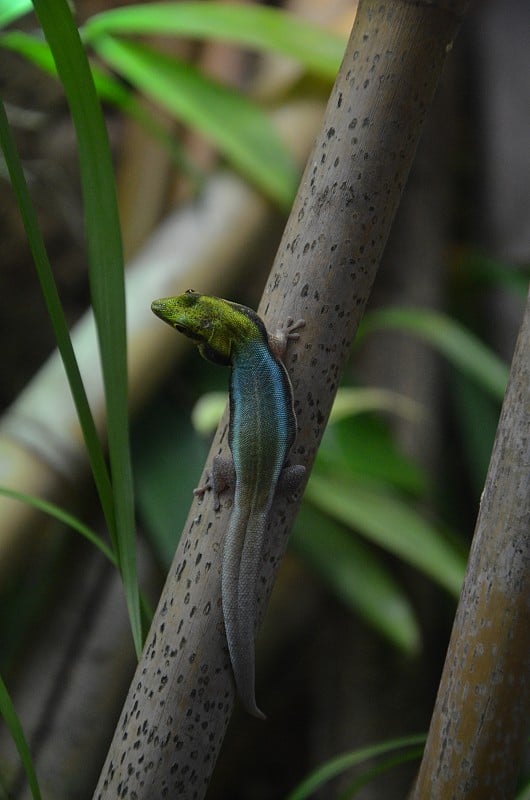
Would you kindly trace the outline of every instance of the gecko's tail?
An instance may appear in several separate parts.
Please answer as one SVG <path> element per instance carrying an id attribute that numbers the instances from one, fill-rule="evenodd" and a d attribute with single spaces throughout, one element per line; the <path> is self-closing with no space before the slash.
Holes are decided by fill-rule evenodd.
<path id="1" fill-rule="evenodd" d="M 222 589 L 223 615 L 228 646 L 238 697 L 245 710 L 257 718 L 265 719 L 263 712 L 258 708 L 255 697 L 255 642 L 257 615 L 256 590 L 260 569 L 263 539 L 268 513 L 264 511 L 247 516 L 243 514 L 233 514 L 227 533 L 222 568 Z"/>

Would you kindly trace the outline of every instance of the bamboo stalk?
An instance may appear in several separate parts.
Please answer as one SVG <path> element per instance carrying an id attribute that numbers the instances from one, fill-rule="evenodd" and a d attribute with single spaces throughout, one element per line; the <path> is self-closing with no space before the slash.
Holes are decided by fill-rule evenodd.
<path id="1" fill-rule="evenodd" d="M 412 800 L 483 800 L 508 800 L 513 797 L 528 732 L 530 712 L 530 293 L 517 343 L 478 517 L 466 575 L 450 641 L 424 755 Z"/>
<path id="2" fill-rule="evenodd" d="M 302 339 L 289 350 L 287 365 L 292 377 L 300 432 L 292 459 L 311 467 L 359 321 L 363 312 L 412 161 L 424 118 L 467 1 L 444 3 L 361 0 L 342 66 L 327 107 L 325 121 L 309 161 L 259 310 L 272 331 L 289 316 L 307 320 Z M 221 617 L 219 557 L 230 511 L 226 502 L 217 514 L 211 496 L 193 503 L 153 624 L 109 751 L 94 797 L 105 800 L 121 795 L 144 800 L 166 796 L 198 800 L 204 796 L 227 728 L 234 701 L 234 689 Z M 271 516 L 268 545 L 257 590 L 261 610 L 266 603 L 298 504 L 278 498 Z M 227 418 L 223 418 L 206 464 L 209 469 L 214 455 L 226 450 Z"/>

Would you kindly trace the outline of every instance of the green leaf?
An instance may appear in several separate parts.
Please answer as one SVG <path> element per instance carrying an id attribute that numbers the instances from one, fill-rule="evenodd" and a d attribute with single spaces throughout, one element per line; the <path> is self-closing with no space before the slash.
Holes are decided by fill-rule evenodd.
<path id="1" fill-rule="evenodd" d="M 424 410 L 418 402 L 400 393 L 381 388 L 341 387 L 337 392 L 330 417 L 330 423 L 336 422 L 346 417 L 370 411 L 382 411 L 396 414 L 413 422 L 419 422 L 424 416 Z"/>
<path id="2" fill-rule="evenodd" d="M 322 475 L 313 473 L 306 490 L 306 498 L 325 513 L 357 531 L 367 538 L 425 573 L 454 595 L 458 596 L 464 576 L 465 558 L 437 530 L 399 498 L 382 487 L 358 480 L 345 482 L 341 474 Z"/>
<path id="3" fill-rule="evenodd" d="M 515 800 L 530 800 L 530 781 L 527 781 L 524 786 L 520 789 L 515 798 Z"/>
<path id="4" fill-rule="evenodd" d="M 19 753 L 28 782 L 33 800 L 41 800 L 41 795 L 29 748 L 23 730 L 6 686 L 0 675 L 0 712 L 4 720 Z"/>
<path id="5" fill-rule="evenodd" d="M 477 384 L 471 381 L 463 374 L 456 374 L 452 381 L 452 393 L 456 416 L 461 434 L 462 446 L 470 477 L 477 496 L 481 493 L 484 485 L 490 460 L 500 412 L 499 403 L 481 391 Z"/>
<path id="6" fill-rule="evenodd" d="M 31 0 L 0 0 L 0 27 L 3 27 L 13 22 L 31 11 L 33 7 Z"/>
<path id="7" fill-rule="evenodd" d="M 186 156 L 183 149 L 176 138 L 170 134 L 153 117 L 136 98 L 134 94 L 121 82 L 95 64 L 90 65 L 98 96 L 103 100 L 115 106 L 142 125 L 147 132 L 163 146 L 165 147 L 176 166 L 199 184 L 201 176 Z M 0 36 L 0 45 L 21 55 L 48 74 L 58 78 L 57 71 L 53 57 L 47 42 L 32 35 L 18 31 L 13 31 Z"/>
<path id="8" fill-rule="evenodd" d="M 11 31 L 0 35 L 0 45 L 5 48 L 11 50 L 20 54 L 46 72 L 55 76 L 57 73 L 50 49 L 46 42 L 30 34 L 19 31 Z"/>
<path id="9" fill-rule="evenodd" d="M 359 331 L 358 340 L 374 330 L 396 328 L 414 333 L 436 348 L 456 366 L 479 383 L 486 390 L 495 397 L 502 400 L 508 379 L 508 368 L 506 364 L 469 331 L 457 322 L 443 314 L 429 310 L 414 309 L 390 308 L 370 313 L 364 318 Z"/>
<path id="10" fill-rule="evenodd" d="M 290 540 L 296 549 L 327 582 L 336 595 L 350 608 L 359 613 L 367 622 L 408 655 L 413 655 L 419 650 L 420 634 L 413 609 L 400 587 L 366 545 L 350 532 L 304 503 L 301 508 Z"/>
<path id="11" fill-rule="evenodd" d="M 141 618 L 137 575 L 134 507 L 128 424 L 124 266 L 112 162 L 105 125 L 89 65 L 76 27 L 67 0 L 33 0 L 36 12 L 53 55 L 71 112 L 77 136 L 85 214 L 91 295 L 98 336 L 106 398 L 108 443 L 111 469 L 116 528 L 111 534 L 123 581 L 136 651 L 139 657 L 142 647 Z"/>
<path id="12" fill-rule="evenodd" d="M 374 415 L 363 414 L 341 419 L 327 426 L 324 436 L 317 455 L 316 466 L 325 471 L 332 470 L 350 476 L 355 480 L 359 478 L 369 478 L 390 484 L 416 496 L 422 495 L 427 489 L 427 479 L 423 471 L 413 462 L 397 449 L 388 426 Z"/>
<path id="13" fill-rule="evenodd" d="M 11 31 L 0 35 L 0 46 L 18 53 L 47 73 L 58 78 L 56 65 L 48 43 L 42 39 L 30 34 L 20 31 Z M 130 92 L 115 79 L 95 65 L 90 65 L 94 81 L 98 94 L 104 99 L 112 102 L 116 105 L 127 109 L 133 98 Z"/>
<path id="14" fill-rule="evenodd" d="M 26 183 L 23 170 L 9 126 L 4 107 L 0 102 L 0 140 L 32 254 L 52 327 L 63 363 L 82 430 L 95 482 L 108 526 L 112 530 L 114 523 L 114 514 L 111 484 L 102 448 L 98 436 L 71 341 L 66 321 L 50 264 Z"/>
<path id="15" fill-rule="evenodd" d="M 185 523 L 194 489 L 198 484 L 208 449 L 208 442 L 200 438 L 189 423 L 188 415 L 175 406 L 175 402 L 158 397 L 133 425 L 133 460 L 139 512 L 147 529 L 150 543 L 164 565 L 168 567 L 172 561 L 181 531 Z"/>
<path id="16" fill-rule="evenodd" d="M 338 756 L 324 764 L 312 773 L 290 793 L 285 800 L 304 800 L 309 797 L 328 781 L 347 770 L 364 762 L 383 755 L 408 748 L 416 748 L 420 745 L 424 745 L 426 739 L 425 735 L 414 735 L 381 743 L 363 748 Z"/>
<path id="17" fill-rule="evenodd" d="M 137 34 L 176 35 L 198 38 L 210 38 L 233 42 L 247 47 L 273 51 L 283 54 L 301 63 L 307 68 L 328 79 L 334 80 L 344 53 L 345 39 L 318 26 L 307 22 L 283 11 L 263 6 L 208 2 L 168 3 L 130 5 L 98 14 L 86 23 L 83 29 L 83 38 L 93 44 L 97 38 L 110 34 Z"/>
<path id="18" fill-rule="evenodd" d="M 469 248 L 464 250 L 457 262 L 457 271 L 460 277 L 468 278 L 474 285 L 474 292 L 477 286 L 496 287 L 502 287 L 525 299 L 528 292 L 529 280 L 528 266 L 524 267 L 500 261 L 479 250 Z"/>
<path id="19" fill-rule="evenodd" d="M 113 68 L 149 97 L 184 122 L 195 127 L 212 140 L 233 164 L 284 208 L 290 208 L 298 180 L 298 169 L 266 115 L 238 93 L 206 78 L 193 66 L 141 44 L 119 41 L 108 37 L 93 42 L 98 54 Z"/>
<path id="20" fill-rule="evenodd" d="M 113 565 L 116 566 L 116 558 L 110 549 L 99 535 L 75 517 L 63 509 L 52 503 L 30 494 L 20 492 L 0 485 L 0 494 L 31 506 L 41 511 L 63 523 L 79 533 L 98 548 Z"/>
<path id="21" fill-rule="evenodd" d="M 363 787 L 372 782 L 374 778 L 382 774 L 389 772 L 392 768 L 414 760 L 418 760 L 422 757 L 424 746 L 419 746 L 406 749 L 399 753 L 391 756 L 378 762 L 376 766 L 368 766 L 341 794 L 336 800 L 352 800 Z"/>

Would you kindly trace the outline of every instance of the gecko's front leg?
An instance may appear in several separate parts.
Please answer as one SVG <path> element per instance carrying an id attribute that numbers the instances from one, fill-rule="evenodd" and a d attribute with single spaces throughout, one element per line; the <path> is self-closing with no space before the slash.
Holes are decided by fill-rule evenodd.
<path id="1" fill-rule="evenodd" d="M 220 495 L 224 492 L 229 490 L 233 491 L 235 486 L 235 470 L 233 460 L 231 456 L 222 456 L 216 455 L 213 459 L 212 466 L 212 470 L 207 472 L 205 482 L 193 490 L 194 495 L 202 499 L 207 491 L 212 491 L 214 498 L 214 511 L 217 512 L 221 508 Z"/>

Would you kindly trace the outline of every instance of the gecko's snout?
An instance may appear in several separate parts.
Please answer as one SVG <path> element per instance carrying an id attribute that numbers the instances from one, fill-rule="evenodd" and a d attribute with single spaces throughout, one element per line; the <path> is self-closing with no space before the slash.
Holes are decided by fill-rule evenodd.
<path id="1" fill-rule="evenodd" d="M 151 309 L 154 314 L 159 317 L 162 317 L 165 309 L 165 304 L 163 300 L 154 300 L 151 304 Z"/>

